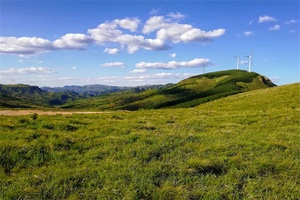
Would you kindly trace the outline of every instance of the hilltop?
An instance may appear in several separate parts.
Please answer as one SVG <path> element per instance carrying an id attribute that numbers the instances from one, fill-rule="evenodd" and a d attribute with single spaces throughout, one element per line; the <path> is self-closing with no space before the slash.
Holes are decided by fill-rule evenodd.
<path id="1" fill-rule="evenodd" d="M 247 71 L 239 70 L 228 70 L 226 71 L 222 71 L 209 73 L 196 76 L 183 80 L 176 84 L 174 84 L 164 88 L 158 89 L 157 88 L 140 91 L 133 90 L 94 97 L 87 100 L 85 99 L 66 104 L 61 108 L 84 109 L 94 109 L 105 110 L 109 109 L 114 110 L 130 110 L 147 109 L 170 108 L 178 108 L 193 107 L 214 100 L 228 96 L 253 90 L 276 86 L 268 78 L 259 74 L 253 72 L 249 73 Z"/>

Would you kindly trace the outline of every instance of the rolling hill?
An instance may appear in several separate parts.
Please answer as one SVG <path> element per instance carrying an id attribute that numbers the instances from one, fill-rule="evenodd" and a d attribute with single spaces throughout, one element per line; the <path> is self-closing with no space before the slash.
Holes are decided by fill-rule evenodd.
<path id="1" fill-rule="evenodd" d="M 257 89 L 266 88 L 276 86 L 269 79 L 259 74 L 253 72 L 249 73 L 241 70 L 229 70 L 223 71 L 209 73 L 188 78 L 180 82 L 161 89 L 151 89 L 142 91 L 136 91 L 134 90 L 95 97 L 88 99 L 84 99 L 68 103 L 62 106 L 62 108 L 83 109 L 92 109 L 105 110 L 109 109 L 114 110 L 130 110 L 147 109 L 170 108 L 176 108 L 193 107 L 213 100 L 240 93 Z"/>

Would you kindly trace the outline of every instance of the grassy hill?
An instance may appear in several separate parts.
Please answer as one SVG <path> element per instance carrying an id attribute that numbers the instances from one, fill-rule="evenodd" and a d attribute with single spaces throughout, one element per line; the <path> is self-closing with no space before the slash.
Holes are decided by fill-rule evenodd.
<path id="1" fill-rule="evenodd" d="M 300 83 L 256 90 L 223 98 L 191 108 L 144 110 L 130 112 L 116 111 L 87 115 L 83 114 L 43 116 L 39 115 L 19 116 L 0 116 L 0 199 L 194 199 L 298 199 L 300 195 L 300 135 L 299 100 Z"/>
<path id="2" fill-rule="evenodd" d="M 153 89 L 142 91 L 129 91 L 111 94 L 72 102 L 63 106 L 63 108 L 82 109 L 96 109 L 105 110 L 109 109 L 116 110 L 131 110 L 146 109 L 169 108 L 169 107 L 176 108 L 193 107 L 203 103 L 235 94 L 257 89 L 271 87 L 275 86 L 270 80 L 263 76 L 253 72 L 249 73 L 241 70 L 230 70 L 226 71 L 222 71 L 204 74 L 192 77 L 170 86 L 162 89 Z"/>

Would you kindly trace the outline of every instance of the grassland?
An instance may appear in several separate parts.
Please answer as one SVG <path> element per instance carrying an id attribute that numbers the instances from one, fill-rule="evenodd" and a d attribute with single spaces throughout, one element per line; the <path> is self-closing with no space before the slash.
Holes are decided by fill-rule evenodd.
<path id="1" fill-rule="evenodd" d="M 300 105 L 299 93 L 300 84 L 289 85 L 252 91 L 213 101 L 194 108 L 183 108 L 135 111 L 131 112 L 113 111 L 107 113 L 86 115 L 82 114 L 45 116 L 33 114 L 25 116 L 0 116 L 0 199 L 298 199 L 300 195 Z"/>

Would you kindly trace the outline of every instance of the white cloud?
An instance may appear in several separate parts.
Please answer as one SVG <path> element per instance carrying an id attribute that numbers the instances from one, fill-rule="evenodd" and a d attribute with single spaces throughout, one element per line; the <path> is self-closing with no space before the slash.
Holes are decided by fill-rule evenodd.
<path id="1" fill-rule="evenodd" d="M 88 36 L 84 34 L 78 34 L 80 33 L 72 34 L 74 33 L 69 33 L 65 35 L 58 39 L 53 42 L 53 47 L 59 49 L 82 49 L 92 42 L 93 42 L 93 39 L 92 39 Z"/>
<path id="2" fill-rule="evenodd" d="M 136 31 L 136 29 L 137 29 L 140 22 L 141 21 L 137 18 L 127 18 L 123 19 L 118 19 L 114 20 L 114 23 L 118 24 L 121 27 L 125 29 L 127 29 L 131 31 L 132 32 Z"/>
<path id="3" fill-rule="evenodd" d="M 133 35 L 125 34 L 125 35 L 118 36 L 116 40 L 123 46 L 127 46 L 127 50 L 130 54 L 135 52 L 141 48 L 145 49 L 146 50 L 163 50 L 171 48 L 163 42 L 165 41 L 163 41 L 159 39 L 145 39 L 144 36 L 138 35 Z"/>
<path id="4" fill-rule="evenodd" d="M 151 16 L 146 22 L 143 27 L 142 33 L 134 34 L 131 32 L 136 32 L 141 23 L 138 18 L 131 18 L 117 19 L 99 24 L 96 28 L 88 29 L 86 34 L 76 33 L 68 33 L 53 41 L 50 41 L 46 39 L 34 37 L 0 37 L 0 53 L 18 54 L 19 55 L 25 56 L 42 53 L 52 50 L 61 50 L 65 49 L 72 50 L 84 50 L 90 43 L 95 43 L 99 45 L 105 45 L 109 43 L 115 43 L 126 49 L 128 53 L 133 53 L 141 49 L 156 51 L 170 49 L 172 43 L 189 42 L 205 42 L 210 41 L 225 34 L 225 29 L 219 29 L 208 31 L 206 31 L 196 28 L 189 24 L 181 24 L 177 22 L 186 16 L 178 12 L 177 11 L 176 13 L 170 13 L 166 16 Z M 111 48 L 105 48 L 104 53 L 116 54 L 119 50 Z M 148 38 L 144 35 L 156 31 L 156 37 L 152 38 Z"/>
<path id="5" fill-rule="evenodd" d="M 157 73 L 153 74 L 146 74 L 138 76 L 127 76 L 124 78 L 130 81 L 141 82 L 148 80 L 147 82 L 152 81 L 162 80 L 162 83 L 171 82 L 167 80 L 174 79 L 178 79 L 176 80 L 184 79 L 188 78 L 192 76 L 194 76 L 197 74 L 185 73 Z"/>
<path id="6" fill-rule="evenodd" d="M 173 53 L 171 54 L 168 55 L 173 58 L 177 56 L 176 53 Z"/>
<path id="7" fill-rule="evenodd" d="M 207 32 L 197 28 L 195 28 L 191 25 L 187 24 L 180 24 L 175 21 L 175 23 L 173 18 L 166 18 L 162 16 L 153 16 L 146 21 L 146 23 L 143 28 L 143 33 L 150 33 L 154 31 L 158 30 L 156 34 L 158 39 L 162 40 L 163 41 L 170 41 L 174 43 L 185 42 L 192 42 L 196 41 L 201 42 L 205 42 L 210 41 L 214 38 L 219 37 L 225 34 L 226 29 L 219 29 Z M 171 16 L 175 17 L 176 14 L 173 13 Z"/>
<path id="8" fill-rule="evenodd" d="M 251 20 L 250 22 L 249 20 L 249 25 L 252 25 L 254 21 L 255 20 Z"/>
<path id="9" fill-rule="evenodd" d="M 159 39 L 145 39 L 144 36 L 140 35 L 135 35 L 125 34 L 124 35 L 122 31 L 116 29 L 117 27 L 116 23 L 112 23 L 106 22 L 108 23 L 101 24 L 95 29 L 89 29 L 88 32 L 95 41 L 99 44 L 104 44 L 107 42 L 113 42 L 118 43 L 124 47 L 128 47 L 127 48 L 128 53 L 133 53 L 140 49 L 140 48 L 148 50 L 162 50 L 167 49 L 170 47 L 169 46 Z"/>
<path id="10" fill-rule="evenodd" d="M 281 30 L 279 29 L 281 28 L 280 25 L 276 25 L 272 27 L 268 30 L 275 31 Z"/>
<path id="11" fill-rule="evenodd" d="M 170 61 L 166 63 L 160 62 L 152 62 L 154 63 L 146 62 L 141 62 L 136 64 L 135 66 L 138 68 L 143 69 L 147 68 L 154 69 L 168 69 L 187 68 L 191 68 L 200 67 L 203 65 L 209 65 L 213 64 L 208 60 L 210 59 L 198 58 L 197 58 L 190 61 L 184 61 L 180 62 L 174 61 Z"/>
<path id="12" fill-rule="evenodd" d="M 298 31 L 294 30 L 290 30 L 290 31 L 287 32 L 289 33 L 296 33 Z"/>
<path id="13" fill-rule="evenodd" d="M 145 33 L 149 33 L 154 31 L 164 26 L 166 22 L 163 16 L 153 16 L 149 18 L 146 22 L 143 28 L 142 32 Z"/>
<path id="14" fill-rule="evenodd" d="M 52 43 L 48 40 L 40 38 L 34 37 L 19 37 L 21 38 L 13 37 L 0 37 L 0 53 L 7 53 L 24 55 L 31 54 L 36 54 L 48 51 L 52 49 L 53 49 Z"/>
<path id="15" fill-rule="evenodd" d="M 120 62 L 109 62 L 111 63 L 106 63 L 102 64 L 102 66 L 107 67 L 121 67 L 121 68 L 125 67 L 124 63 Z"/>
<path id="16" fill-rule="evenodd" d="M 268 22 L 272 22 L 277 21 L 275 18 L 265 15 L 264 16 L 260 16 L 258 22 L 259 23 Z"/>
<path id="17" fill-rule="evenodd" d="M 180 36 L 181 40 L 181 41 L 186 42 L 197 41 L 202 42 L 211 41 L 213 37 L 214 38 L 222 36 L 224 33 L 225 35 L 225 29 L 219 29 L 211 31 L 206 32 L 201 30 L 201 29 L 194 28 L 186 32 Z"/>
<path id="18" fill-rule="evenodd" d="M 117 28 L 117 24 L 109 22 L 99 24 L 97 28 L 92 29 L 88 29 L 88 31 L 87 31 L 91 38 L 93 38 L 96 42 L 96 43 L 104 45 L 106 42 L 117 42 L 116 38 L 122 35 L 122 32 L 123 31 L 115 29 Z"/>
<path id="19" fill-rule="evenodd" d="M 11 68 L 4 70 L 0 70 L 0 74 L 3 75 L 12 75 L 29 74 L 45 74 L 54 73 L 55 71 L 48 68 L 42 67 L 28 67 L 26 68 Z"/>
<path id="20" fill-rule="evenodd" d="M 104 52 L 110 54 L 118 54 L 120 50 L 116 48 L 105 48 Z"/>
<path id="21" fill-rule="evenodd" d="M 148 13 L 151 15 L 155 15 L 159 13 L 159 9 L 154 9 L 154 8 Z"/>
<path id="22" fill-rule="evenodd" d="M 250 36 L 255 34 L 251 31 L 245 31 L 244 34 L 246 36 Z"/>
<path id="23" fill-rule="evenodd" d="M 167 16 L 174 19 L 178 21 L 184 19 L 186 16 L 183 14 L 179 12 L 174 13 L 172 12 L 167 15 Z"/>
<path id="24" fill-rule="evenodd" d="M 130 72 L 135 73 L 143 73 L 147 71 L 144 69 L 134 69 L 134 70 Z"/>
<path id="25" fill-rule="evenodd" d="M 70 68 L 73 70 L 76 70 L 78 68 L 75 66 Z"/>
<path id="26" fill-rule="evenodd" d="M 285 24 L 292 24 L 297 23 L 297 20 L 293 19 L 292 20 L 286 21 Z"/>

